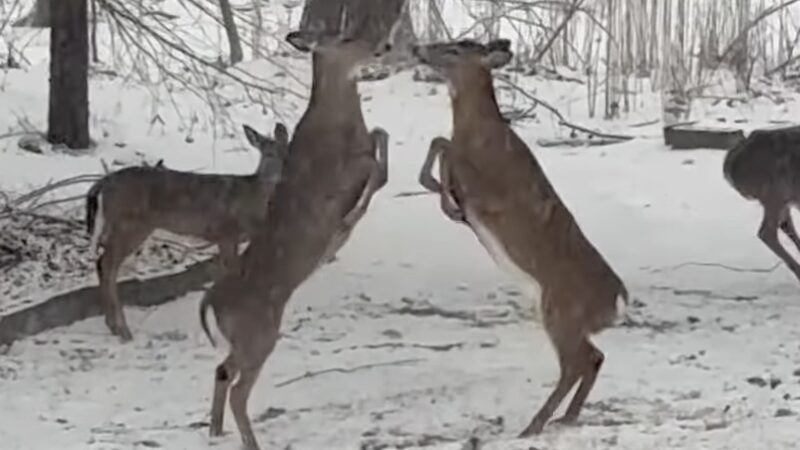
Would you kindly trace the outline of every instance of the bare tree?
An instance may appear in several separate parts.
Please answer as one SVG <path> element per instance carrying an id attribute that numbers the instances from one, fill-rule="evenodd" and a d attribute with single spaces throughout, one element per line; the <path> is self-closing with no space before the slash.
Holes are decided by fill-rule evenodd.
<path id="1" fill-rule="evenodd" d="M 748 31 L 750 27 L 750 0 L 737 0 L 737 12 L 738 18 L 737 25 L 739 36 L 735 44 L 732 61 L 734 70 L 736 74 L 737 86 L 737 91 L 743 91 L 747 88 L 749 76 L 749 44 Z"/>
<path id="2" fill-rule="evenodd" d="M 252 39 L 252 56 L 254 60 L 262 56 L 261 50 L 263 29 L 263 21 L 262 0 L 253 0 L 254 19 Z"/>
<path id="3" fill-rule="evenodd" d="M 223 22 L 229 43 L 230 49 L 230 64 L 235 65 L 243 60 L 243 53 L 241 41 L 235 21 L 233 11 L 231 5 L 230 0 L 219 0 L 220 8 Z"/>
<path id="4" fill-rule="evenodd" d="M 88 16 L 87 0 L 54 0 L 51 5 L 52 18 L 50 51 L 51 57 L 48 126 L 47 140 L 54 144 L 64 144 L 73 149 L 84 149 L 89 147 L 90 141 L 88 121 L 89 117 L 88 90 L 88 69 L 89 57 L 87 20 Z"/>

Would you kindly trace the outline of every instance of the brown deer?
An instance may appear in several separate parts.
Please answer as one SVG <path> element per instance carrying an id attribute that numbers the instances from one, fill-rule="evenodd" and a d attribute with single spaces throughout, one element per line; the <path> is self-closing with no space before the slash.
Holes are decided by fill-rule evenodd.
<path id="1" fill-rule="evenodd" d="M 295 130 L 284 174 L 269 205 L 266 224 L 243 253 L 237 270 L 227 272 L 206 294 L 201 303 L 200 316 L 203 328 L 211 340 L 205 316 L 208 308 L 212 309 L 220 332 L 230 345 L 229 354 L 216 369 L 210 428 L 211 437 L 222 435 L 225 402 L 230 387 L 230 406 L 244 445 L 249 450 L 259 449 L 247 412 L 248 397 L 264 363 L 275 347 L 285 306 L 293 293 L 315 270 L 329 261 L 346 241 L 352 230 L 366 211 L 375 192 L 385 185 L 388 175 L 388 134 L 381 129 L 368 130 L 364 121 L 355 77 L 357 68 L 390 50 L 390 44 L 376 44 L 353 31 L 333 32 L 304 30 L 289 33 L 285 39 L 296 48 L 312 54 L 313 77 L 309 104 Z"/>
<path id="2" fill-rule="evenodd" d="M 160 163 L 152 167 L 130 167 L 108 174 L 92 186 L 87 195 L 86 219 L 88 231 L 92 236 L 92 247 L 96 248 L 98 256 L 96 264 L 99 280 L 99 292 L 105 313 L 105 321 L 111 332 L 125 341 L 133 339 L 118 299 L 116 281 L 121 264 L 156 229 L 199 238 L 217 244 L 219 251 L 219 261 L 223 270 L 233 266 L 237 256 L 238 245 L 250 235 L 263 223 L 267 202 L 280 176 L 288 150 L 288 131 L 283 124 L 277 123 L 274 130 L 274 139 L 263 136 L 248 126 L 243 127 L 249 143 L 259 150 L 261 159 L 257 171 L 251 175 L 198 174 L 167 169 Z"/>
<path id="3" fill-rule="evenodd" d="M 782 128 L 755 130 L 726 154 L 723 165 L 723 173 L 730 185 L 745 198 L 758 200 L 763 208 L 763 218 L 757 235 L 764 244 L 784 262 L 800 281 L 800 265 L 780 243 L 778 233 L 780 228 L 800 251 L 800 239 L 794 226 L 791 215 L 791 208 L 800 202 L 800 126 Z"/>
<path id="4" fill-rule="evenodd" d="M 433 140 L 420 173 L 420 182 L 426 189 L 440 194 L 441 208 L 450 219 L 469 226 L 497 264 L 519 278 L 523 285 L 541 292 L 540 309 L 544 327 L 556 351 L 561 371 L 557 386 L 520 436 L 539 434 L 574 385 L 580 384 L 560 423 L 572 423 L 576 420 L 601 368 L 605 355 L 590 342 L 590 336 L 612 325 L 618 313 L 618 299 L 627 300 L 627 292 L 621 280 L 582 232 L 572 215 L 555 191 L 535 157 L 502 117 L 495 98 L 491 69 L 502 67 L 512 58 L 509 40 L 497 39 L 485 45 L 472 41 L 463 41 L 415 46 L 412 52 L 417 61 L 441 73 L 449 84 L 453 114 L 453 140 L 439 137 Z M 432 175 L 432 166 L 438 157 L 440 173 L 438 182 Z"/>

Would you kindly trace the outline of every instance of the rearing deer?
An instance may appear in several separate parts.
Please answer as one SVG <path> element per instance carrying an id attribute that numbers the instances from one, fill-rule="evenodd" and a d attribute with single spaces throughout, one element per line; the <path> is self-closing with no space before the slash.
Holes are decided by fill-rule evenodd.
<path id="1" fill-rule="evenodd" d="M 160 163 L 153 167 L 130 167 L 108 174 L 92 186 L 87 195 L 86 219 L 88 231 L 99 254 L 96 264 L 100 282 L 99 291 L 105 312 L 105 321 L 111 332 L 126 341 L 133 339 L 118 299 L 116 281 L 120 265 L 156 229 L 199 238 L 218 244 L 219 260 L 223 269 L 231 268 L 237 257 L 237 247 L 263 223 L 267 202 L 281 174 L 288 149 L 288 130 L 279 122 L 274 128 L 274 140 L 263 136 L 248 126 L 243 126 L 248 142 L 260 152 L 260 162 L 257 171 L 251 175 L 198 174 L 167 169 Z"/>
<path id="2" fill-rule="evenodd" d="M 579 386 L 561 421 L 569 423 L 576 420 L 601 368 L 605 355 L 590 342 L 590 336 L 612 325 L 617 315 L 619 297 L 627 302 L 627 292 L 621 280 L 582 232 L 572 215 L 559 197 L 532 153 L 501 116 L 494 93 L 491 69 L 506 65 L 512 57 L 509 40 L 499 39 L 484 45 L 471 41 L 433 44 L 413 47 L 413 54 L 418 61 L 439 71 L 448 80 L 453 110 L 453 135 L 451 141 L 440 137 L 433 140 L 420 174 L 420 182 L 426 189 L 440 194 L 441 208 L 450 219 L 469 226 L 497 264 L 518 278 L 524 286 L 541 292 L 541 319 L 557 354 L 561 371 L 557 386 L 521 435 L 539 434 L 575 383 Z M 433 179 L 432 166 L 438 157 L 441 180 Z"/>
<path id="3" fill-rule="evenodd" d="M 360 103 L 354 69 L 391 48 L 388 44 L 378 45 L 348 33 L 296 31 L 287 35 L 286 40 L 299 50 L 313 53 L 313 79 L 309 104 L 294 133 L 284 174 L 269 205 L 266 224 L 242 254 L 238 270 L 228 272 L 207 292 L 201 303 L 200 316 L 203 328 L 211 340 L 205 317 L 207 308 L 212 308 L 220 332 L 230 345 L 229 354 L 216 369 L 211 416 L 210 435 L 222 435 L 225 401 L 230 387 L 230 406 L 244 445 L 249 450 L 259 449 L 247 412 L 248 398 L 264 363 L 275 347 L 285 306 L 293 293 L 313 272 L 332 258 L 366 211 L 372 197 L 386 182 L 388 174 L 387 157 L 388 135 L 382 129 L 367 130 Z"/>

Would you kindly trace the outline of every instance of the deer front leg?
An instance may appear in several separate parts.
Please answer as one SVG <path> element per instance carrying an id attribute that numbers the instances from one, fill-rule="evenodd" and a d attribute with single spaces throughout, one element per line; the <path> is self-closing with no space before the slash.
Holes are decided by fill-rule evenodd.
<path id="1" fill-rule="evenodd" d="M 439 158 L 441 154 L 449 149 L 451 145 L 450 141 L 442 137 L 437 137 L 431 141 L 428 152 L 419 173 L 419 183 L 428 190 L 435 193 L 440 193 L 442 189 L 440 182 L 434 178 L 432 171 L 434 162 Z"/>
<path id="2" fill-rule="evenodd" d="M 370 160 L 364 164 L 368 169 L 368 174 L 366 183 L 361 195 L 354 206 L 344 217 L 342 221 L 342 228 L 351 229 L 362 218 L 366 211 L 373 196 L 382 186 L 381 182 L 384 176 L 385 165 L 379 160 Z"/>
<path id="3" fill-rule="evenodd" d="M 352 230 L 364 215 L 375 192 L 380 189 L 380 185 L 383 169 L 380 161 L 371 158 L 369 159 L 364 159 L 360 168 L 356 172 L 363 175 L 366 171 L 366 181 L 361 194 L 355 204 L 344 216 L 341 223 L 326 250 L 321 260 L 321 264 L 327 264 L 333 262 L 339 249 L 342 247 L 349 237 Z"/>
<path id="4" fill-rule="evenodd" d="M 369 133 L 373 143 L 373 148 L 378 165 L 379 177 L 378 176 L 376 191 L 385 186 L 388 181 L 388 147 L 389 135 L 383 128 L 376 127 Z"/>
<path id="5" fill-rule="evenodd" d="M 466 224 L 465 214 L 452 195 L 452 173 L 445 157 L 440 159 L 440 178 L 441 182 L 440 203 L 441 208 L 445 215 L 455 222 Z"/>
<path id="6" fill-rule="evenodd" d="M 452 143 L 447 139 L 442 137 L 437 137 L 432 140 L 430 146 L 419 175 L 419 183 L 428 190 L 432 192 L 440 194 L 441 209 L 447 217 L 456 222 L 462 223 L 466 223 L 464 213 L 452 197 L 451 192 L 451 180 L 452 176 L 449 169 L 446 156 L 452 147 Z M 432 173 L 433 169 L 433 165 L 438 157 L 440 164 L 440 177 L 441 181 L 436 180 Z"/>
<path id="7" fill-rule="evenodd" d="M 778 231 L 781 222 L 785 220 L 782 207 L 778 207 L 770 204 L 764 204 L 764 216 L 758 234 L 759 237 L 766 246 L 783 261 L 800 281 L 800 264 L 786 250 L 781 244 L 778 237 Z"/>

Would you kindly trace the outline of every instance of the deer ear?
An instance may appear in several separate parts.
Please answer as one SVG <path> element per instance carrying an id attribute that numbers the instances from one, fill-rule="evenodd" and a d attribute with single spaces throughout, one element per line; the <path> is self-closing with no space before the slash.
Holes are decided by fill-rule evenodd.
<path id="1" fill-rule="evenodd" d="M 295 48 L 302 52 L 311 52 L 313 49 L 313 45 L 310 34 L 305 31 L 300 30 L 291 32 L 286 35 L 285 40 Z"/>
<path id="2" fill-rule="evenodd" d="M 279 122 L 275 124 L 273 133 L 273 137 L 279 145 L 288 145 L 289 141 L 289 134 L 286 126 L 283 123 Z"/>
<path id="3" fill-rule="evenodd" d="M 243 125 L 243 129 L 246 137 L 249 143 L 256 148 L 260 148 L 264 139 L 260 134 L 248 125 Z"/>
<path id="4" fill-rule="evenodd" d="M 490 52 L 494 51 L 499 50 L 507 52 L 510 52 L 511 41 L 508 39 L 495 39 L 487 42 L 487 48 Z"/>
<path id="5" fill-rule="evenodd" d="M 505 49 L 492 49 L 489 53 L 482 58 L 483 64 L 490 69 L 496 69 L 504 66 L 510 62 L 514 54 L 510 51 Z"/>

